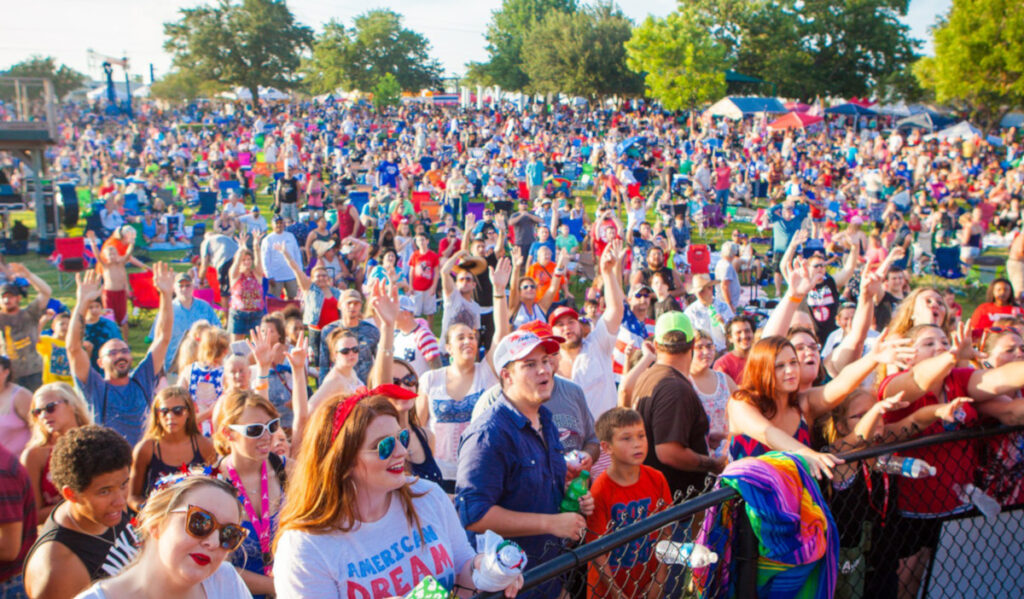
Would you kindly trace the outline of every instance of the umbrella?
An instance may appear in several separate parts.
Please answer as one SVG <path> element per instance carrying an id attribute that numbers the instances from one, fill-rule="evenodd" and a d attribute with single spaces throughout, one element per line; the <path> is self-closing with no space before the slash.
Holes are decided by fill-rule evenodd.
<path id="1" fill-rule="evenodd" d="M 802 113 L 808 112 L 812 107 L 809 105 L 801 102 L 795 101 L 784 103 L 784 106 L 788 111 Z"/>
<path id="2" fill-rule="evenodd" d="M 846 103 L 831 107 L 825 110 L 825 114 L 832 114 L 854 116 L 873 116 L 877 114 L 874 110 L 865 107 L 855 103 Z"/>
<path id="3" fill-rule="evenodd" d="M 925 138 L 926 139 L 937 139 L 941 141 L 968 140 L 981 135 L 981 131 L 972 125 L 967 121 L 962 121 L 954 125 L 946 128 Z"/>
<path id="4" fill-rule="evenodd" d="M 617 154 L 621 156 L 623 154 L 633 146 L 643 142 L 643 138 L 639 136 L 634 136 L 626 139 L 616 145 L 615 149 Z"/>
<path id="5" fill-rule="evenodd" d="M 786 129 L 797 128 L 802 129 L 814 124 L 822 121 L 823 117 L 810 115 L 804 112 L 790 112 L 785 115 L 777 119 L 767 126 L 772 129 Z"/>

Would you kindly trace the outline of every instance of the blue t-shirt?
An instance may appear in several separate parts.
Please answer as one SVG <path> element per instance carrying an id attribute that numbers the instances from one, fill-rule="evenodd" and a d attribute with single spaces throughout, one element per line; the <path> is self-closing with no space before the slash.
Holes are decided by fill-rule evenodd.
<path id="1" fill-rule="evenodd" d="M 133 446 L 141 439 L 147 411 L 154 393 L 155 377 L 152 354 L 148 353 L 130 374 L 129 381 L 126 385 L 115 385 L 105 380 L 99 371 L 90 367 L 88 379 L 84 382 L 76 378 L 76 384 L 88 401 L 96 418 L 97 423 L 111 428 L 123 435 Z"/>
<path id="2" fill-rule="evenodd" d="M 781 215 L 781 204 L 771 209 L 771 220 L 773 224 L 773 252 L 785 252 L 790 242 L 796 233 L 801 227 L 802 223 L 808 212 L 808 208 L 806 204 L 798 204 L 794 207 L 793 214 L 793 218 L 786 220 Z"/>
<path id="3" fill-rule="evenodd" d="M 528 253 L 531 260 L 536 261 L 537 259 L 537 252 L 542 247 L 548 247 L 551 251 L 551 259 L 554 260 L 557 255 L 555 240 L 549 237 L 548 240 L 543 242 L 539 241 L 534 241 L 531 245 Z"/>
<path id="4" fill-rule="evenodd" d="M 395 188 L 397 187 L 397 180 L 399 173 L 399 169 L 396 164 L 388 161 L 382 161 L 377 168 L 377 172 L 379 176 L 379 183 L 381 187 L 388 186 Z"/>

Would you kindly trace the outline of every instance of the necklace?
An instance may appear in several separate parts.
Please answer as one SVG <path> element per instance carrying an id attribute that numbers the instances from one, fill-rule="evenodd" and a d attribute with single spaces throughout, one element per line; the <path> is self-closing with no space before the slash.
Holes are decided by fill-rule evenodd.
<path id="1" fill-rule="evenodd" d="M 112 540 L 107 538 L 106 535 L 110 532 L 112 537 L 113 529 L 109 528 L 100 535 L 98 535 L 86 532 L 82 526 L 76 521 L 69 506 L 66 513 L 69 522 L 73 524 L 76 531 L 80 534 L 86 535 L 107 543 L 109 545 L 114 546 L 115 542 Z"/>

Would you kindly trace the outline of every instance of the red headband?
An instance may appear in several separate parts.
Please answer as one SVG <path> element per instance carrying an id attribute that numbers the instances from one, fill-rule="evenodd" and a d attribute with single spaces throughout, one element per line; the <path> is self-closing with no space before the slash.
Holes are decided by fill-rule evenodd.
<path id="1" fill-rule="evenodd" d="M 358 402 L 371 396 L 382 395 L 391 399 L 406 400 L 415 398 L 417 394 L 398 385 L 392 384 L 384 384 L 370 389 L 365 387 L 360 391 L 350 396 L 338 404 L 335 410 L 331 440 L 332 444 L 335 441 L 343 425 Z"/>

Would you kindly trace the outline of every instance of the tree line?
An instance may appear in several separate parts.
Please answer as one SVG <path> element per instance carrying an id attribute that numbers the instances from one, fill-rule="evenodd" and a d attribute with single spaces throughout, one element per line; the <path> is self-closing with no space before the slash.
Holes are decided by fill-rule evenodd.
<path id="1" fill-rule="evenodd" d="M 1010 0 L 954 0 L 951 9 L 932 28 L 935 56 L 921 56 L 922 41 L 913 38 L 901 18 L 906 16 L 910 0 L 680 0 L 673 13 L 634 23 L 610 0 L 596 0 L 588 5 L 575 0 L 504 0 L 486 25 L 487 60 L 467 64 L 463 82 L 531 93 L 561 93 L 594 98 L 612 95 L 651 98 L 671 110 L 696 108 L 727 93 L 727 71 L 763 81 L 743 91 L 808 100 L 823 96 L 870 96 L 882 99 L 934 100 L 972 111 L 980 121 L 994 118 L 1024 102 L 1024 13 Z M 424 35 L 404 26 L 402 15 L 387 9 L 369 10 L 348 24 L 333 19 L 318 33 L 296 20 L 285 0 L 219 0 L 215 3 L 180 10 L 178 20 L 164 24 L 165 49 L 173 55 L 173 71 L 152 87 L 154 95 L 184 100 L 241 85 L 258 98 L 260 86 L 322 94 L 342 88 L 374 92 L 390 103 L 397 102 L 400 92 L 442 87 L 443 70 Z M 47 59 L 35 57 L 12 68 L 11 73 L 50 71 L 59 82 L 58 92 L 77 80 L 74 72 Z"/>

